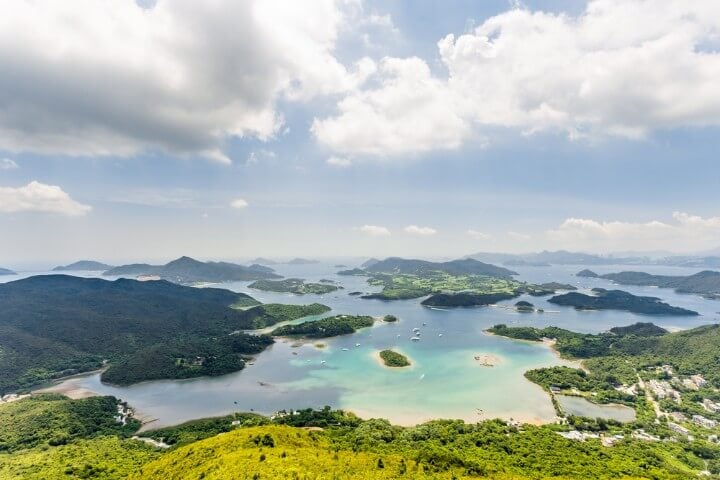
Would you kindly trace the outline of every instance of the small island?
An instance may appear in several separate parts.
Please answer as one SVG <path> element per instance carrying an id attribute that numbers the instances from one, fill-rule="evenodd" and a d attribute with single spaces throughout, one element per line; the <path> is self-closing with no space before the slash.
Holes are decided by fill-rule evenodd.
<path id="1" fill-rule="evenodd" d="M 284 293 L 291 293 L 299 295 L 310 294 L 326 294 L 337 290 L 341 288 L 336 285 L 321 281 L 322 283 L 305 283 L 304 279 L 290 278 L 282 280 L 259 280 L 250 284 L 249 288 L 265 291 Z"/>
<path id="2" fill-rule="evenodd" d="M 277 328 L 271 332 L 271 336 L 281 336 L 315 338 L 325 338 L 354 333 L 359 329 L 369 327 L 374 324 L 374 318 L 370 316 L 338 315 L 317 320 L 305 322 L 298 324 L 285 325 Z"/>
<path id="3" fill-rule="evenodd" d="M 432 295 L 421 302 L 421 305 L 432 307 L 468 307 L 492 305 L 498 302 L 514 298 L 516 295 L 509 293 L 500 293 L 484 294 L 464 292 L 458 293 L 440 293 Z"/>
<path id="4" fill-rule="evenodd" d="M 398 320 L 398 318 L 394 315 L 386 315 L 383 317 L 383 321 L 386 322 L 390 323 L 397 322 Z"/>
<path id="5" fill-rule="evenodd" d="M 672 306 L 661 301 L 655 297 L 636 296 L 628 292 L 617 290 L 608 290 L 600 288 L 596 288 L 592 290 L 593 295 L 589 295 L 573 292 L 553 297 L 547 302 L 564 306 L 571 306 L 579 310 L 618 310 L 651 315 L 672 315 L 695 316 L 699 315 L 697 312 L 679 307 Z"/>
<path id="6" fill-rule="evenodd" d="M 535 310 L 534 306 L 532 303 L 525 301 L 519 301 L 515 303 L 515 309 L 519 312 L 527 313 L 534 312 Z"/>
<path id="7" fill-rule="evenodd" d="M 1 268 L 0 269 L 0 275 L 14 275 L 17 273 L 9 269 Z"/>
<path id="8" fill-rule="evenodd" d="M 379 356 L 383 362 L 385 366 L 393 368 L 399 368 L 406 367 L 411 365 L 411 363 L 405 355 L 399 353 L 389 349 L 379 352 Z"/>
<path id="9" fill-rule="evenodd" d="M 81 260 L 67 265 L 54 267 L 52 271 L 101 271 L 103 272 L 114 268 L 114 266 L 107 264 L 95 261 L 85 260 Z"/>

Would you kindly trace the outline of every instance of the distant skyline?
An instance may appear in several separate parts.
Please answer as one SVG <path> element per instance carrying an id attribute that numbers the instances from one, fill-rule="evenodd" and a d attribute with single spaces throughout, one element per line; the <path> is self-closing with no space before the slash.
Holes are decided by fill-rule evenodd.
<path id="1" fill-rule="evenodd" d="M 186 255 L 202 259 L 236 259 L 258 257 L 456 257 L 480 251 L 521 253 L 559 249 L 599 253 L 630 251 L 704 252 L 720 249 L 720 2 L 713 0 L 574 0 L 520 1 L 340 0 L 168 1 L 60 1 L 8 2 L 0 18 L 0 254 L 0 267 L 90 259 L 103 261 L 166 260 Z"/>

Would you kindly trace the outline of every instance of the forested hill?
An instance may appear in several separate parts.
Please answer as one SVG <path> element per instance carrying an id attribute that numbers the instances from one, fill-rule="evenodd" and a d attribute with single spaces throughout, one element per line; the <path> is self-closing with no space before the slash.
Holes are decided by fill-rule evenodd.
<path id="1" fill-rule="evenodd" d="M 373 273 L 393 273 L 421 275 L 428 272 L 438 271 L 454 275 L 483 275 L 501 278 L 509 278 L 517 273 L 508 269 L 470 259 L 455 260 L 446 262 L 434 262 L 412 259 L 406 259 L 395 257 L 391 257 L 373 264 L 367 267 L 366 271 Z"/>
<path id="2" fill-rule="evenodd" d="M 67 265 L 54 267 L 52 271 L 106 271 L 114 267 L 111 265 L 95 261 L 85 260 L 81 260 Z"/>
<path id="3" fill-rule="evenodd" d="M 246 281 L 253 280 L 282 278 L 270 268 L 259 265 L 244 266 L 226 262 L 202 262 L 189 257 L 182 257 L 163 265 L 133 264 L 120 266 L 108 270 L 102 274 L 108 276 L 156 276 L 176 283 L 185 284 L 204 282 Z"/>
<path id="4" fill-rule="evenodd" d="M 583 270 L 577 274 L 577 276 L 594 278 L 601 278 L 609 280 L 622 285 L 652 286 L 675 289 L 679 293 L 688 293 L 702 295 L 711 298 L 720 298 L 720 272 L 707 270 L 689 276 L 655 275 L 643 272 L 633 271 L 628 271 L 599 275 L 590 270 Z"/>
<path id="5" fill-rule="evenodd" d="M 58 275 L 32 277 L 0 285 L 0 394 L 65 374 L 97 368 L 107 359 L 111 366 L 104 374 L 118 383 L 127 383 L 154 378 L 170 378 L 227 373 L 243 367 L 242 355 L 261 352 L 272 341 L 269 337 L 229 333 L 242 329 L 257 327 L 257 312 L 253 310 L 239 310 L 231 307 L 257 305 L 257 301 L 246 295 L 221 289 L 185 287 L 165 281 L 108 280 Z M 318 308 L 287 306 L 276 312 L 263 305 L 264 317 L 278 316 L 280 320 L 298 318 L 315 312 Z M 118 376 L 115 366 L 120 364 L 133 371 Z M 264 318 L 263 325 L 272 324 L 274 318 Z"/>

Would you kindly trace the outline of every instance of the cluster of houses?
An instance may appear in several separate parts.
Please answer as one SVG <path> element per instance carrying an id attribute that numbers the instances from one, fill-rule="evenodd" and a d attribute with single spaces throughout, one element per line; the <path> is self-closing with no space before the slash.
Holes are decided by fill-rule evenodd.
<path id="1" fill-rule="evenodd" d="M 682 400 L 680 392 L 674 388 L 668 381 L 651 379 L 647 383 L 648 387 L 655 397 L 660 400 L 669 399 L 674 401 L 679 404 Z"/>
<path id="2" fill-rule="evenodd" d="M 131 418 L 133 414 L 132 410 L 125 404 L 119 403 L 117 406 L 117 413 L 114 418 L 115 418 L 116 422 L 121 424 L 126 425 Z"/>

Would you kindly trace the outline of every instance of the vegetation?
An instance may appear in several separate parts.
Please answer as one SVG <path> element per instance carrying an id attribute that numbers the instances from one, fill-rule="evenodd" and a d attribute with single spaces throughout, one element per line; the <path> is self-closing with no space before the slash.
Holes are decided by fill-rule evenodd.
<path id="1" fill-rule="evenodd" d="M 379 354 L 385 365 L 389 367 L 403 367 L 410 366 L 411 364 L 407 357 L 399 353 L 392 350 L 382 350 Z"/>
<path id="2" fill-rule="evenodd" d="M 338 315 L 313 321 L 308 321 L 298 324 L 281 326 L 272 331 L 271 335 L 276 336 L 300 336 L 310 338 L 325 338 L 354 333 L 358 329 L 372 326 L 374 322 L 373 316 L 366 316 Z"/>
<path id="3" fill-rule="evenodd" d="M 709 298 L 720 298 L 720 272 L 714 271 L 702 271 L 692 275 L 684 276 L 654 275 L 642 272 L 627 271 L 623 272 L 598 275 L 593 272 L 588 270 L 584 270 L 576 275 L 581 276 L 591 276 L 606 279 L 622 285 L 655 286 L 663 288 L 673 288 L 679 293 L 687 293 L 703 295 Z"/>
<path id="4" fill-rule="evenodd" d="M 82 260 L 63 266 L 58 266 L 52 269 L 55 271 L 105 271 L 115 267 L 110 265 L 95 261 Z"/>
<path id="5" fill-rule="evenodd" d="M 628 327 L 614 328 L 610 332 L 598 334 L 587 334 L 577 333 L 555 327 L 540 329 L 529 327 L 511 327 L 501 324 L 489 329 L 491 333 L 517 339 L 539 341 L 544 338 L 556 339 L 555 349 L 567 358 L 582 359 L 587 371 L 558 367 L 528 372 L 528 378 L 544 386 L 557 385 L 567 389 L 574 388 L 584 392 L 605 392 L 592 399 L 601 403 L 605 401 L 621 401 L 627 403 L 630 399 L 614 388 L 621 384 L 631 384 L 637 381 L 637 373 L 663 364 L 670 365 L 680 374 L 685 376 L 700 374 L 714 387 L 720 387 L 720 365 L 716 347 L 720 344 L 720 325 L 708 325 L 684 331 L 670 333 L 651 324 L 639 323 Z"/>
<path id="6" fill-rule="evenodd" d="M 346 276 L 367 276 L 370 274 L 369 273 L 362 269 L 358 268 L 352 268 L 354 269 L 350 269 L 342 270 L 337 272 L 337 275 Z"/>
<path id="7" fill-rule="evenodd" d="M 216 283 L 217 282 L 240 281 L 280 278 L 271 268 L 258 265 L 248 267 L 226 262 L 201 262 L 185 256 L 163 265 L 157 266 L 145 264 L 135 264 L 116 267 L 105 271 L 102 275 L 111 276 L 154 276 L 180 284 L 190 284 L 204 282 Z"/>
<path id="8" fill-rule="evenodd" d="M 515 303 L 515 307 L 517 311 L 522 312 L 533 312 L 535 309 L 533 304 L 529 302 L 525 301 L 519 301 Z"/>
<path id="9" fill-rule="evenodd" d="M 572 306 L 580 310 L 598 310 L 611 309 L 651 315 L 698 315 L 697 312 L 663 303 L 658 298 L 638 296 L 619 290 L 607 290 L 599 288 L 594 288 L 592 296 L 574 292 L 556 296 L 548 300 L 551 303 L 566 306 Z"/>
<path id="10" fill-rule="evenodd" d="M 627 436 L 610 448 L 602 446 L 599 440 L 571 441 L 556 434 L 558 429 L 585 427 L 601 432 L 619 428 L 630 429 L 637 426 L 571 418 L 569 427 L 524 425 L 521 429 L 498 420 L 465 425 L 462 421 L 438 420 L 407 428 L 394 426 L 382 419 L 361 420 L 351 414 L 327 408 L 282 412 L 268 418 L 247 413 L 197 421 L 141 434 L 173 445 L 169 450 L 158 450 L 138 441 L 126 439 L 127 432 L 102 433 L 94 431 L 71 438 L 63 445 L 38 445 L 0 455 L 0 478 L 56 479 L 65 478 L 137 479 L 322 478 L 352 479 L 407 478 L 459 479 L 463 478 L 520 479 L 570 478 L 585 479 L 649 478 L 667 480 L 695 478 L 701 469 L 716 471 L 720 447 L 704 441 L 648 442 Z M 3 434 L 21 438 L 33 433 L 16 422 L 2 422 Z M 53 424 L 61 431 L 67 431 L 66 416 L 62 416 Z M 20 409 L 24 408 L 27 399 L 16 402 Z M 0 404 L 0 413 L 9 406 Z M 57 401 L 77 403 L 66 399 Z"/>
<path id="11" fill-rule="evenodd" d="M 262 329 L 283 322 L 296 320 L 301 318 L 323 314 L 331 310 L 328 306 L 317 303 L 306 305 L 270 304 L 265 304 L 254 307 L 245 311 L 243 317 L 241 329 Z"/>
<path id="12" fill-rule="evenodd" d="M 323 283 L 306 283 L 301 279 L 291 278 L 282 280 L 258 280 L 249 285 L 250 288 L 266 291 L 291 293 L 300 295 L 307 294 L 326 294 L 338 290 L 340 287 L 331 284 Z"/>
<path id="13" fill-rule="evenodd" d="M 500 301 L 511 299 L 518 295 L 511 293 L 494 293 L 486 294 L 467 292 L 460 292 L 458 293 L 439 293 L 433 295 L 421 302 L 422 305 L 436 307 L 466 307 L 492 305 Z"/>
<path id="14" fill-rule="evenodd" d="M 560 290 L 573 291 L 578 289 L 570 284 L 566 284 L 555 282 L 548 282 L 540 285 L 541 288 L 554 291 Z"/>
<path id="15" fill-rule="evenodd" d="M 470 259 L 455 260 L 447 262 L 433 262 L 421 260 L 407 259 L 394 257 L 373 263 L 365 268 L 367 272 L 374 273 L 384 273 L 418 275 L 422 276 L 430 273 L 439 272 L 454 276 L 469 275 L 476 275 L 493 277 L 498 278 L 509 279 L 518 273 L 504 268 Z"/>
<path id="16" fill-rule="evenodd" d="M 243 333 L 229 334 L 238 330 L 260 328 L 280 322 L 326 312 L 330 308 L 317 304 L 306 306 L 264 305 L 246 310 L 238 310 L 229 306 L 256 301 L 249 296 L 221 289 L 184 287 L 164 281 L 142 282 L 124 279 L 112 281 L 57 275 L 32 277 L 0 285 L 0 374 L 0 394 L 28 387 L 57 377 L 100 368 L 108 361 L 110 368 L 102 375 L 105 380 L 122 384 L 157 378 L 184 378 L 189 376 L 222 374 L 242 368 L 244 355 L 257 353 L 273 341 L 269 337 L 252 336 Z"/>
<path id="17" fill-rule="evenodd" d="M 386 322 L 390 323 L 397 322 L 398 320 L 398 318 L 394 315 L 386 315 L 383 317 L 383 321 Z"/>
<path id="18" fill-rule="evenodd" d="M 116 435 L 125 436 L 136 431 L 140 425 L 138 421 L 131 419 L 124 423 L 117 421 L 118 406 L 124 407 L 119 400 L 111 396 L 86 398 L 79 400 L 71 400 L 61 395 L 53 394 L 38 394 L 22 400 L 0 405 L 0 452 L 12 452 L 38 446 L 52 446 L 63 445 L 78 439 L 86 439 L 104 435 Z"/>

